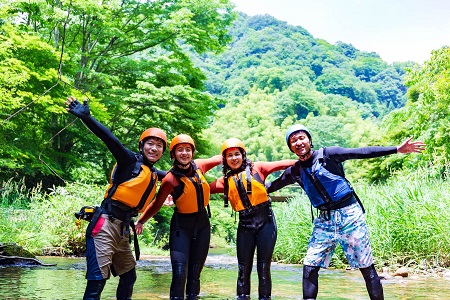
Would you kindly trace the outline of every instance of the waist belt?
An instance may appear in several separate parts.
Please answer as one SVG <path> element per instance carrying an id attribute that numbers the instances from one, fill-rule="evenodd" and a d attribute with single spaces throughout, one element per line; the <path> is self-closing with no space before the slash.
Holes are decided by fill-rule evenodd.
<path id="1" fill-rule="evenodd" d="M 248 215 L 251 215 L 255 213 L 261 209 L 271 206 L 269 201 L 266 201 L 255 206 L 251 206 L 245 209 L 239 211 L 239 215 L 240 217 L 244 217 Z"/>
<path id="2" fill-rule="evenodd" d="M 122 236 L 124 229 L 126 234 L 129 234 L 129 242 L 131 245 L 131 239 L 130 230 L 130 226 L 133 232 L 134 248 L 137 261 L 140 257 L 140 252 L 139 245 L 135 229 L 134 220 L 131 218 L 138 215 L 137 211 L 126 205 L 118 201 L 106 198 L 102 204 L 102 211 L 106 214 L 111 218 L 117 219 L 123 222 L 121 227 Z"/>
<path id="3" fill-rule="evenodd" d="M 340 200 L 337 202 L 330 205 L 326 208 L 327 207 L 321 208 L 323 207 L 318 207 L 319 210 L 322 211 L 334 210 L 342 208 L 353 204 L 357 202 L 357 200 L 352 192 L 349 195 L 345 196 Z"/>

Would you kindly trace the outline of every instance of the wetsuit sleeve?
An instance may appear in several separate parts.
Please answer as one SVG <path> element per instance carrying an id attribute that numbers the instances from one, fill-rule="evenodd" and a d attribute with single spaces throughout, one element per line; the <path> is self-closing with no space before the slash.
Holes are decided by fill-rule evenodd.
<path id="1" fill-rule="evenodd" d="M 344 148 L 336 146 L 332 147 L 327 147 L 324 153 L 326 153 L 327 156 L 332 157 L 337 161 L 342 162 L 346 160 L 353 159 L 366 159 L 379 157 L 393 154 L 397 153 L 397 146 L 390 146 L 386 147 L 380 146 L 372 146 L 357 148 Z"/>
<path id="2" fill-rule="evenodd" d="M 210 188 L 210 193 L 212 194 L 223 193 L 224 191 L 224 178 L 223 176 L 221 177 L 209 184 Z"/>
<path id="3" fill-rule="evenodd" d="M 297 183 L 301 184 L 301 177 L 299 176 L 294 176 L 292 172 L 294 171 L 294 168 L 298 165 L 294 165 L 294 166 L 289 167 L 284 171 L 282 175 L 275 180 L 271 182 L 266 183 L 265 186 L 267 190 L 268 194 L 276 191 L 286 186 L 297 182 Z"/>
<path id="4" fill-rule="evenodd" d="M 157 172 L 158 180 L 161 181 L 162 181 L 165 176 L 166 176 L 167 172 L 167 171 L 158 170 L 157 168 L 156 174 Z"/>
<path id="5" fill-rule="evenodd" d="M 155 200 L 150 203 L 145 210 L 141 216 L 139 217 L 138 222 L 143 224 L 146 222 L 158 212 L 162 206 L 167 197 L 173 190 L 173 186 L 174 178 L 172 174 L 168 174 L 162 181 L 161 185 L 156 196 Z"/>
<path id="6" fill-rule="evenodd" d="M 220 165 L 222 162 L 222 157 L 221 155 L 217 155 L 207 159 L 197 159 L 194 161 L 196 165 L 202 172 L 204 174 L 211 169 L 216 166 Z"/>
<path id="7" fill-rule="evenodd" d="M 136 161 L 133 153 L 122 145 L 120 141 L 114 136 L 110 130 L 91 116 L 82 120 L 91 131 L 99 138 L 103 141 L 116 160 L 118 164 L 130 164 Z"/>
<path id="8" fill-rule="evenodd" d="M 266 162 L 255 162 L 254 165 L 255 168 L 259 174 L 261 179 L 264 181 L 267 176 L 272 173 L 281 170 L 283 170 L 293 165 L 294 165 L 297 160 L 280 160 L 282 161 Z"/>

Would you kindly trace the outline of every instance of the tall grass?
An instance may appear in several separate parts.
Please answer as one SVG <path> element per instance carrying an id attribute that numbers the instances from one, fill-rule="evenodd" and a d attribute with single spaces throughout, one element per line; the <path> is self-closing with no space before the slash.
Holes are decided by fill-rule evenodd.
<path id="1" fill-rule="evenodd" d="M 383 185 L 356 185 L 356 190 L 366 209 L 366 217 L 371 236 L 371 244 L 378 267 L 402 265 L 425 268 L 450 266 L 450 181 L 423 176 L 427 172 L 417 172 L 416 174 L 397 177 Z M 37 254 L 48 254 L 69 255 L 84 251 L 84 235 L 86 223 L 77 228 L 74 213 L 85 205 L 100 205 L 106 187 L 90 185 L 70 184 L 43 192 L 39 187 L 28 191 L 20 183 L 6 182 L 1 185 L 0 196 L 0 242 L 14 242 Z M 310 203 L 306 195 L 300 193 L 285 203 L 273 203 L 278 229 L 278 237 L 273 260 L 288 263 L 301 263 L 306 251 L 312 228 Z M 236 231 L 236 221 L 228 209 L 224 209 L 221 201 L 212 201 L 212 229 L 214 236 L 233 244 Z M 158 218 L 159 224 L 153 219 L 146 224 L 146 229 L 140 238 L 142 250 L 154 247 L 167 247 L 166 228 L 172 213 L 169 208 L 164 208 Z M 341 249 L 338 248 L 331 264 L 336 267 L 345 267 L 346 261 Z"/>
<path id="2" fill-rule="evenodd" d="M 443 180 L 420 176 L 425 173 L 418 172 L 410 177 L 397 178 L 383 185 L 368 185 L 355 187 L 361 199 L 366 210 L 366 217 L 371 236 L 371 243 L 377 266 L 388 266 L 403 265 L 424 268 L 440 266 L 441 267 L 450 267 L 450 203 L 450 182 Z M 292 263 L 301 263 L 304 256 L 312 228 L 309 200 L 303 194 L 293 198 L 287 203 L 277 205 L 276 210 L 279 231 L 277 245 L 275 251 L 275 259 Z M 341 249 L 337 252 L 334 263 L 338 265 L 345 260 Z"/>

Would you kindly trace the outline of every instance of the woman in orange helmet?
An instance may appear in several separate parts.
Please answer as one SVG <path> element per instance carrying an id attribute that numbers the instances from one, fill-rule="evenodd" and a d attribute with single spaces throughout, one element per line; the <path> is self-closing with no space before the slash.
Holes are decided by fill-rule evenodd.
<path id="1" fill-rule="evenodd" d="M 193 140 L 189 135 L 181 134 L 173 138 L 170 144 L 170 155 L 174 162 L 172 167 L 163 180 L 155 200 L 148 207 L 135 224 L 137 234 L 142 233 L 144 223 L 158 212 L 168 196 L 172 196 L 175 207 L 171 221 L 169 243 L 172 268 L 172 281 L 170 289 L 170 300 L 197 299 L 200 291 L 200 274 L 208 254 L 210 238 L 209 204 L 210 192 L 208 183 L 204 177 L 205 172 L 222 163 L 221 155 L 217 155 L 208 159 L 199 159 L 193 160 L 195 145 Z"/>
<path id="2" fill-rule="evenodd" d="M 87 270 L 86 275 L 87 283 L 83 300 L 99 300 L 106 282 L 112 272 L 114 276 L 119 275 L 119 283 L 117 288 L 116 297 L 119 300 L 131 299 L 136 276 L 135 266 L 136 262 L 131 250 L 129 240 L 129 227 L 133 225 L 132 217 L 144 210 L 156 193 L 157 181 L 162 179 L 166 172 L 157 170 L 154 165 L 161 157 L 166 147 L 166 135 L 160 128 L 149 128 L 141 134 L 138 145 L 139 153 L 135 153 L 124 147 L 118 139 L 104 126 L 91 116 L 89 107 L 86 100 L 83 105 L 73 97 L 68 97 L 66 103 L 68 112 L 81 119 L 92 132 L 104 142 L 117 162 L 112 171 L 110 185 L 105 194 L 101 207 L 96 208 L 94 215 L 86 230 L 86 250 Z M 135 251 L 138 247 L 137 239 L 135 239 Z M 136 254 L 138 259 L 138 250 Z"/>
<path id="3" fill-rule="evenodd" d="M 250 280 L 255 250 L 257 247 L 257 269 L 259 281 L 258 295 L 260 300 L 271 299 L 271 291 L 272 287 L 270 271 L 270 266 L 277 235 L 275 218 L 270 205 L 270 199 L 266 191 L 264 183 L 266 177 L 271 173 L 279 170 L 283 170 L 294 164 L 297 160 L 285 160 L 273 162 L 253 162 L 247 158 L 244 144 L 239 139 L 229 138 L 222 144 L 223 176 L 210 184 L 211 193 L 224 193 L 225 206 L 230 202 L 233 210 L 239 212 L 239 221 L 236 240 L 238 264 L 237 299 L 250 299 Z"/>

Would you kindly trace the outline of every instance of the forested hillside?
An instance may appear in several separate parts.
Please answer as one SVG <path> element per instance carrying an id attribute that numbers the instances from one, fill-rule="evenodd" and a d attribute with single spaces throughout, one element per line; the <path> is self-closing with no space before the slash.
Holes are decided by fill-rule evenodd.
<path id="1" fill-rule="evenodd" d="M 64 100 L 69 95 L 88 100 L 93 115 L 110 129 L 129 149 L 137 150 L 137 138 L 144 129 L 155 126 L 163 128 L 170 139 L 178 133 L 188 133 L 196 140 L 198 157 L 218 153 L 222 141 L 231 136 L 241 138 L 247 146 L 251 158 L 255 160 L 273 160 L 292 157 L 285 144 L 284 133 L 292 123 L 303 123 L 312 131 L 314 146 L 337 145 L 352 147 L 370 144 L 396 144 L 410 135 L 424 140 L 431 147 L 424 156 L 392 157 L 362 169 L 374 180 L 385 179 L 393 171 L 427 164 L 444 166 L 449 159 L 448 118 L 448 47 L 438 51 L 422 67 L 410 62 L 387 64 L 377 54 L 360 51 L 344 41 L 334 45 L 314 37 L 300 26 L 291 26 L 270 16 L 250 17 L 236 12 L 230 1 L 184 0 L 173 2 L 164 0 L 144 2 L 128 1 L 122 6 L 115 2 L 100 7 L 96 1 L 75 0 L 67 3 L 16 1 L 0 1 L 0 92 L 2 96 L 0 104 L 0 181 L 24 179 L 29 187 L 41 182 L 47 187 L 71 181 L 104 184 L 115 161 L 102 142 L 65 111 Z M 169 168 L 170 162 L 167 152 L 158 164 L 161 169 Z"/>
<path id="2" fill-rule="evenodd" d="M 414 62 L 399 62 L 390 65 L 382 60 L 377 54 L 360 51 L 351 45 L 342 42 L 332 45 L 326 41 L 315 38 L 300 26 L 291 26 L 268 15 L 250 17 L 241 13 L 230 31 L 233 39 L 226 51 L 218 55 L 207 55 L 197 56 L 195 61 L 205 73 L 207 78 L 206 85 L 208 91 L 223 100 L 223 108 L 217 112 L 211 127 L 204 132 L 215 145 L 220 145 L 221 141 L 231 136 L 239 137 L 247 143 L 252 159 L 269 160 L 291 157 L 284 141 L 284 134 L 287 128 L 294 123 L 304 123 L 314 134 L 314 146 L 338 145 L 351 147 L 384 142 L 379 126 L 383 118 L 392 111 L 404 106 L 406 102 L 406 88 L 404 83 L 405 71 L 413 66 Z"/>

